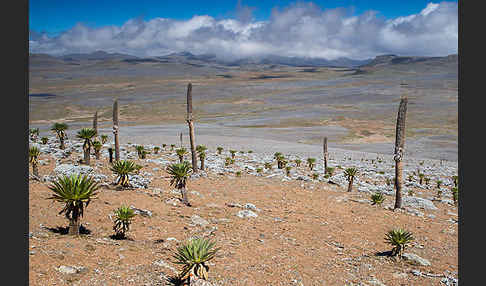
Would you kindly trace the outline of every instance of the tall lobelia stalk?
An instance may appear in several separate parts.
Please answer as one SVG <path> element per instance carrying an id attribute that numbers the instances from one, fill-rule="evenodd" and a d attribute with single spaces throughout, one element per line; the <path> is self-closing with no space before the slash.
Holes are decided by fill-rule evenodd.
<path id="1" fill-rule="evenodd" d="M 96 111 L 94 115 L 93 122 L 93 129 L 95 130 L 96 134 L 95 136 L 98 136 L 98 111 Z"/>
<path id="2" fill-rule="evenodd" d="M 328 168 L 328 156 L 327 141 L 327 137 L 324 137 L 323 142 L 323 151 L 324 169 L 324 176 L 327 172 Z"/>
<path id="3" fill-rule="evenodd" d="M 114 102 L 113 107 L 113 130 L 115 145 L 115 161 L 119 161 L 120 157 L 119 150 L 119 139 L 118 135 L 119 131 L 118 109 L 118 102 L 117 98 Z"/>
<path id="4" fill-rule="evenodd" d="M 402 207 L 402 193 L 401 195 L 402 187 L 402 177 L 403 169 L 402 162 L 404 153 L 405 133 L 405 123 L 407 107 L 408 99 L 405 95 L 401 99 L 398 112 L 396 127 L 396 137 L 394 154 L 395 166 L 395 182 L 396 194 L 395 209 Z"/>
<path id="5" fill-rule="evenodd" d="M 194 125 L 192 113 L 192 85 L 193 84 L 189 83 L 187 89 L 187 117 L 186 121 L 187 121 L 189 128 L 190 144 L 192 159 L 192 168 L 194 173 L 197 173 L 198 169 L 197 162 L 197 156 L 195 148 L 195 142 Z"/>

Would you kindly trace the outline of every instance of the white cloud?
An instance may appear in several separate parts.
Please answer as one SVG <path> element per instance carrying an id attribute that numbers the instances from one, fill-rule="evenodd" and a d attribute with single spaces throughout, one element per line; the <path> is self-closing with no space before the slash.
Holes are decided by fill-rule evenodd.
<path id="1" fill-rule="evenodd" d="M 31 31 L 30 50 L 35 53 L 62 54 L 102 50 L 132 54 L 139 56 L 160 56 L 171 52 L 188 51 L 195 54 L 211 53 L 223 58 L 237 58 L 273 54 L 285 56 L 321 57 L 331 59 L 346 57 L 357 59 L 363 59 L 386 53 L 405 55 L 443 56 L 458 52 L 458 33 L 457 2 L 429 3 L 420 13 L 387 20 L 379 17 L 377 11 L 368 11 L 360 15 L 351 15 L 352 10 L 343 8 L 323 10 L 315 4 L 299 2 L 281 10 L 274 8 L 268 21 L 254 21 L 251 15 L 251 8 L 238 6 L 237 19 L 226 19 L 218 20 L 206 15 L 195 16 L 187 21 L 162 18 L 157 18 L 146 21 L 142 19 L 132 19 L 120 26 L 108 26 L 97 28 L 91 28 L 79 24 L 57 36 L 51 37 Z"/>

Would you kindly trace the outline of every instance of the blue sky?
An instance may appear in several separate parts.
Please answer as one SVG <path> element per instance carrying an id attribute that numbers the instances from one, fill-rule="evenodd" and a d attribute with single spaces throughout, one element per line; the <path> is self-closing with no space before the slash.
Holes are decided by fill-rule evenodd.
<path id="1" fill-rule="evenodd" d="M 135 1 L 51 0 L 43 1 L 31 0 L 29 6 L 30 52 L 57 55 L 73 53 L 87 53 L 99 50 L 122 53 L 145 57 L 166 55 L 170 53 L 186 51 L 196 54 L 213 54 L 222 59 L 231 59 L 255 56 L 275 55 L 333 59 L 344 57 L 356 59 L 364 59 L 383 54 L 393 54 L 415 56 L 444 56 L 457 53 L 458 37 L 458 1 L 437 2 L 413 0 L 404 1 L 364 0 L 269 1 L 257 0 L 225 1 L 221 0 L 205 1 L 159 1 L 139 0 Z"/>
<path id="2" fill-rule="evenodd" d="M 135 1 L 119 0 L 46 0 L 29 0 L 29 28 L 37 32 L 45 32 L 51 35 L 70 29 L 79 22 L 91 27 L 99 27 L 109 25 L 121 25 L 131 18 L 141 17 L 146 21 L 157 17 L 187 20 L 196 15 L 208 15 L 217 19 L 224 18 L 236 18 L 236 9 L 239 1 L 223 0 L 204 1 L 198 0 L 170 1 L 140 0 Z M 431 1 L 417 0 L 398 1 L 380 0 L 317 0 L 312 2 L 323 9 L 342 7 L 354 9 L 354 14 L 360 14 L 368 10 L 378 11 L 384 18 L 394 18 L 418 13 Z M 239 5 L 251 7 L 254 19 L 258 21 L 267 20 L 271 13 L 272 8 L 277 7 L 282 8 L 296 2 L 291 0 L 279 1 L 251 0 L 242 0 Z"/>

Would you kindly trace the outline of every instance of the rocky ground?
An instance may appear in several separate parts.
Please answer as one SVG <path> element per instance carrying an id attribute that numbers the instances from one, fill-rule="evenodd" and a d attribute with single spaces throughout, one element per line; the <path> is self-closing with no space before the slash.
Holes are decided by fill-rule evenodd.
<path id="1" fill-rule="evenodd" d="M 452 199 L 453 175 L 457 175 L 457 162 L 409 158 L 404 161 L 404 209 L 393 211 L 394 199 L 393 181 L 395 164 L 390 156 L 341 150 L 331 152 L 329 166 L 336 168 L 331 178 L 323 177 L 322 160 L 318 158 L 313 172 L 306 164 L 306 157 L 284 153 L 292 168 L 289 176 L 277 166 L 272 154 L 236 150 L 235 163 L 225 167 L 225 158 L 231 156 L 227 147 L 220 156 L 214 146 L 208 146 L 205 171 L 192 176 L 188 183 L 189 197 L 192 207 L 181 205 L 179 192 L 170 186 L 166 167 L 179 159 L 170 147 L 163 148 L 158 154 L 151 153 L 144 159 L 138 159 L 134 144 L 121 145 L 121 159 L 130 159 L 143 166 L 139 174 L 130 178 L 133 189 L 121 190 L 112 184 L 117 179 L 109 169 L 107 143 L 103 148 L 101 160 L 91 159 L 91 166 L 80 165 L 78 161 L 82 158 L 82 141 L 68 140 L 66 150 L 59 150 L 57 138 L 51 137 L 46 145 L 37 143 L 41 151 L 39 171 L 41 180 L 29 180 L 29 285 L 165 285 L 167 278 L 176 274 L 179 268 L 173 261 L 172 254 L 181 243 L 194 236 L 211 237 L 221 249 L 210 265 L 209 282 L 213 285 L 457 285 L 458 261 L 458 211 Z M 51 195 L 48 185 L 59 175 L 79 172 L 92 175 L 102 186 L 97 199 L 90 203 L 81 222 L 86 231 L 77 239 L 64 234 L 63 229 L 69 222 L 59 213 L 63 205 L 45 199 Z M 399 261 L 387 255 L 392 247 L 384 242 L 384 236 L 387 231 L 398 226 L 413 232 L 415 240 L 406 251 L 405 259 Z M 113 210 L 123 204 L 131 206 L 138 213 L 125 240 L 113 240 Z M 347 192 L 347 182 L 343 173 L 346 167 L 355 167 L 359 170 L 351 192 Z M 371 204 L 370 195 L 381 191 L 387 199 L 381 206 Z M 418 171 L 430 179 L 429 185 L 418 183 Z M 272 169 L 264 169 L 265 161 L 273 164 Z M 299 168 L 295 163 L 297 157 L 303 160 Z M 442 181 L 439 198 L 437 180 Z M 317 179 L 312 178 L 313 173 L 319 174 Z M 145 145 L 151 151 L 154 145 Z"/>

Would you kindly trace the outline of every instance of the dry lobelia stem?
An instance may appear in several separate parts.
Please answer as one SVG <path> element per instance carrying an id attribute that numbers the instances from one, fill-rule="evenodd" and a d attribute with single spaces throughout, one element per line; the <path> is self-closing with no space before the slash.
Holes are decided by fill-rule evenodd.
<path id="1" fill-rule="evenodd" d="M 189 128 L 190 143 L 192 159 L 192 164 L 193 172 L 197 172 L 198 171 L 197 160 L 197 156 L 195 148 L 195 143 L 194 124 L 192 114 L 192 85 L 193 84 L 189 83 L 187 89 L 187 118 L 186 120 L 188 124 Z"/>
<path id="2" fill-rule="evenodd" d="M 119 161 L 120 157 L 119 148 L 119 136 L 118 138 L 119 130 L 118 110 L 118 100 L 116 99 L 113 105 L 113 130 L 115 145 L 115 161 Z"/>
<path id="3" fill-rule="evenodd" d="M 396 194 L 395 209 L 402 207 L 402 182 L 403 180 L 402 176 L 403 170 L 402 162 L 404 153 L 405 133 L 405 123 L 407 107 L 408 99 L 405 95 L 401 99 L 398 112 L 396 127 L 396 137 L 394 154 L 395 166 L 395 182 Z"/>

